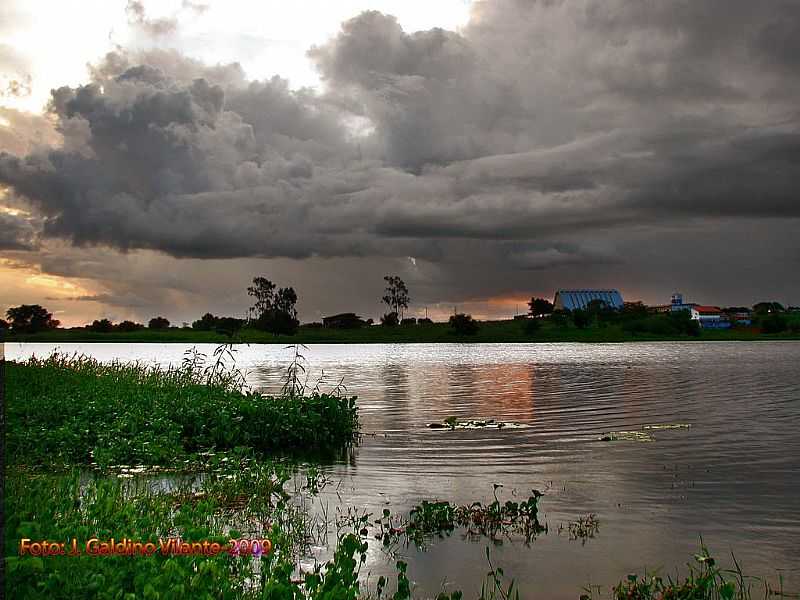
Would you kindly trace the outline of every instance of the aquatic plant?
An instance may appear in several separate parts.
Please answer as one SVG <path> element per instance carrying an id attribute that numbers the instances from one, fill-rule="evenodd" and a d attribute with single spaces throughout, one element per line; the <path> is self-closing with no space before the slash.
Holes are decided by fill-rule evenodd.
<path id="1" fill-rule="evenodd" d="M 504 537 L 519 535 L 528 543 L 547 530 L 546 525 L 542 525 L 538 518 L 538 502 L 542 494 L 534 489 L 533 494 L 526 501 L 520 502 L 507 501 L 502 503 L 496 495 L 494 501 L 485 505 L 479 502 L 474 502 L 468 505 L 458 505 L 445 501 L 431 501 L 425 500 L 411 509 L 407 520 L 392 514 L 389 509 L 384 509 L 381 517 L 373 522 L 379 528 L 374 536 L 388 546 L 403 540 L 422 547 L 433 538 L 449 535 L 457 528 L 462 528 L 468 537 L 486 537 L 497 543 Z M 496 485 L 495 492 L 501 486 Z"/>
<path id="2" fill-rule="evenodd" d="M 694 563 L 688 563 L 688 572 L 685 577 L 665 577 L 648 573 L 641 575 L 632 574 L 613 587 L 611 598 L 615 600 L 746 600 L 753 598 L 754 588 L 763 589 L 763 597 L 767 598 L 773 595 L 781 597 L 787 595 L 782 589 L 774 590 L 765 579 L 746 575 L 733 555 L 734 569 L 721 569 L 701 540 L 700 552 L 694 555 Z M 594 590 L 587 589 L 585 594 L 581 595 L 581 600 L 591 600 L 595 597 Z"/>
<path id="3" fill-rule="evenodd" d="M 7 366 L 7 438 L 8 459 L 11 464 L 44 465 L 96 464 L 103 467 L 116 464 L 173 465 L 200 459 L 203 452 L 246 451 L 267 454 L 329 451 L 352 443 L 358 431 L 358 417 L 355 398 L 317 392 L 304 395 L 265 396 L 244 388 L 242 377 L 223 368 L 231 353 L 230 347 L 223 347 L 210 367 L 196 368 L 203 364 L 201 356 L 186 357 L 182 366 L 162 370 L 151 366 L 116 362 L 105 364 L 89 358 L 55 354 L 45 359 L 33 358 L 23 363 L 10 362 Z"/>
<path id="4" fill-rule="evenodd" d="M 599 533 L 599 520 L 596 514 L 592 513 L 579 517 L 577 520 L 568 522 L 567 529 L 570 540 L 580 540 L 584 546 L 587 540 L 595 537 L 595 534 Z"/>

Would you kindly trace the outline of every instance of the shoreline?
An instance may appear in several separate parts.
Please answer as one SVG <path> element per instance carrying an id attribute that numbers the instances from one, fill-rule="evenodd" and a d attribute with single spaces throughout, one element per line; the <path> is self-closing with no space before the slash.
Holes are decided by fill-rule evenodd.
<path id="1" fill-rule="evenodd" d="M 246 329 L 232 336 L 221 333 L 175 328 L 167 330 L 146 330 L 131 332 L 98 333 L 81 329 L 71 329 L 27 334 L 7 335 L 0 338 L 0 342 L 17 343 L 147 343 L 222 344 L 227 343 L 248 344 L 418 344 L 513 343 L 627 343 L 725 341 L 800 341 L 800 333 L 789 332 L 766 334 L 751 330 L 701 330 L 699 335 L 679 335 L 633 334 L 614 326 L 584 329 L 558 329 L 547 324 L 534 334 L 526 334 L 517 322 L 509 321 L 484 322 L 474 335 L 457 335 L 446 323 L 430 325 L 387 328 L 380 326 L 351 330 L 310 328 L 301 327 L 295 335 L 275 335 L 262 331 Z"/>

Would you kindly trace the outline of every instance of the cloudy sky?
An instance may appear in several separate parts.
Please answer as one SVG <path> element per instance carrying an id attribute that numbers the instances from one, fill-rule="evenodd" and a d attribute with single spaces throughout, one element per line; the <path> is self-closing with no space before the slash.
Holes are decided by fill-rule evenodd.
<path id="1" fill-rule="evenodd" d="M 610 0 L 262 1 L 130 1 L 58 2 L 0 1 L 0 308 L 24 302 L 45 304 L 67 325 L 102 317 L 145 319 L 159 313 L 180 324 L 208 312 L 242 315 L 248 304 L 245 288 L 255 274 L 296 288 L 303 321 L 348 309 L 377 318 L 384 274 L 399 274 L 411 288 L 412 313 L 444 316 L 456 307 L 482 317 L 510 316 L 533 295 L 550 296 L 559 287 L 618 287 L 626 298 L 661 304 L 677 289 L 692 301 L 728 305 L 772 299 L 800 305 L 800 2 L 792 0 Z"/>

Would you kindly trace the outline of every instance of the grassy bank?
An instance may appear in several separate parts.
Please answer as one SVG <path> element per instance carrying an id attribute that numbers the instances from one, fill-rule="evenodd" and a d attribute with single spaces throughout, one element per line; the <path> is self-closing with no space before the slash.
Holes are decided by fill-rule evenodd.
<path id="1" fill-rule="evenodd" d="M 726 330 L 703 330 L 697 337 L 668 331 L 661 332 L 635 331 L 623 324 L 612 323 L 594 324 L 584 329 L 568 325 L 563 327 L 544 318 L 537 332 L 526 331 L 525 321 L 506 320 L 481 322 L 475 335 L 457 335 L 449 324 L 443 323 L 390 327 L 374 326 L 357 329 L 335 329 L 301 326 L 295 336 L 277 335 L 253 329 L 245 329 L 236 334 L 235 341 L 246 343 L 280 344 L 345 343 L 493 343 L 516 342 L 618 342 L 657 341 L 746 341 L 769 340 L 800 340 L 800 333 L 790 331 L 774 334 L 764 334 L 755 329 L 737 328 Z M 96 333 L 82 328 L 60 329 L 32 334 L 8 335 L 6 341 L 51 342 L 113 342 L 186 343 L 191 344 L 228 342 L 232 339 L 223 333 L 177 328 L 158 330 L 144 329 L 131 332 Z M 800 320 L 798 315 L 792 323 Z"/>
<path id="2" fill-rule="evenodd" d="M 187 366 L 166 371 L 132 364 L 102 364 L 92 359 L 54 355 L 46 359 L 31 359 L 23 363 L 10 362 L 6 366 L 7 419 L 6 438 L 8 463 L 33 466 L 110 464 L 173 465 L 195 461 L 200 453 L 231 451 L 260 453 L 322 452 L 344 446 L 353 440 L 358 426 L 355 399 L 320 393 L 267 397 L 244 388 L 239 378 L 221 370 L 200 371 Z"/>

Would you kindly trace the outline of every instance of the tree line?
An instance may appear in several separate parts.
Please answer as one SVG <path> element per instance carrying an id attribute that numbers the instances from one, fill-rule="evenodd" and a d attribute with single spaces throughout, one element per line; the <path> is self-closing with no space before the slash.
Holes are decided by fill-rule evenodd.
<path id="1" fill-rule="evenodd" d="M 617 324 L 630 333 L 650 333 L 662 335 L 678 334 L 699 335 L 698 323 L 690 319 L 687 311 L 657 315 L 650 313 L 648 307 L 641 302 L 625 302 L 622 309 L 616 311 L 600 300 L 591 301 L 585 308 L 571 311 L 557 311 L 548 299 L 533 296 L 528 303 L 527 319 L 523 325 L 527 333 L 533 334 L 541 328 L 543 316 L 555 327 L 562 328 L 572 326 L 579 329 Z M 232 336 L 245 327 L 282 335 L 294 335 L 300 326 L 296 306 L 298 299 L 296 291 L 291 287 L 279 287 L 268 278 L 254 277 L 246 292 L 254 300 L 245 319 L 206 313 L 190 325 L 193 330 L 212 331 Z M 387 275 L 381 302 L 388 310 L 380 318 L 381 325 L 386 327 L 433 323 L 429 318 L 406 318 L 405 314 L 411 302 L 408 286 L 398 275 Z M 0 331 L 10 331 L 14 333 L 34 333 L 56 329 L 61 325 L 47 309 L 37 304 L 8 308 L 5 319 L 0 318 Z M 785 307 L 777 302 L 759 302 L 752 307 L 755 320 L 764 333 L 778 333 L 797 327 L 786 318 L 786 313 L 800 310 L 796 307 Z M 146 329 L 163 330 L 171 327 L 170 321 L 161 315 L 148 320 L 147 325 L 128 320 L 115 324 L 106 318 L 95 320 L 84 328 L 97 333 L 130 332 Z M 470 314 L 456 313 L 449 318 L 449 323 L 456 334 L 470 335 L 478 332 L 479 324 Z M 730 307 L 721 310 L 731 313 L 749 309 L 742 307 Z M 355 317 L 358 326 L 370 325 L 371 321 L 363 321 Z"/>

